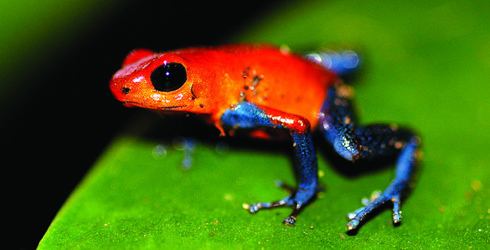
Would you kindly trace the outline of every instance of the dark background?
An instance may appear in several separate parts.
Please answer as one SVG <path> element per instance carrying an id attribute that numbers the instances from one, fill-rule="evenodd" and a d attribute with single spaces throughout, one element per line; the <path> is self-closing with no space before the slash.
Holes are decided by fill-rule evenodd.
<path id="1" fill-rule="evenodd" d="M 277 1 L 262 1 L 254 0 L 243 2 L 231 1 L 222 3 L 175 1 L 118 1 L 118 8 L 106 8 L 96 22 L 69 39 L 61 32 L 50 38 L 56 48 L 48 48 L 49 54 L 40 52 L 38 57 L 17 58 L 16 69 L 1 77 L 5 83 L 13 87 L 14 91 L 9 91 L 7 101 L 2 100 L 0 130 L 2 134 L 3 182 L 5 195 L 2 203 L 6 208 L 7 230 L 14 248 L 35 248 L 63 203 L 95 161 L 132 116 L 140 110 L 123 108 L 111 95 L 108 88 L 109 79 L 119 67 L 126 53 L 132 49 L 142 47 L 157 50 L 165 50 L 188 46 L 222 44 L 267 12 L 280 6 Z"/>

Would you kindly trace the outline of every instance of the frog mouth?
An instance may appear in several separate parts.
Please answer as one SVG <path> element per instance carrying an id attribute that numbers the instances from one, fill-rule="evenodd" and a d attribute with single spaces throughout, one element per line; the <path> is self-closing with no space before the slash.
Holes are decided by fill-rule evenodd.
<path id="1" fill-rule="evenodd" d="M 188 105 L 174 105 L 172 106 L 167 106 L 155 108 L 156 109 L 164 111 L 168 111 L 177 109 L 186 107 Z M 149 107 L 140 104 L 140 103 L 133 101 L 124 101 L 123 104 L 124 105 L 128 107 L 136 107 L 147 108 Z"/>
<path id="2" fill-rule="evenodd" d="M 172 106 L 167 106 L 160 108 L 164 111 L 171 110 L 181 108 L 186 107 L 186 105 L 176 105 Z"/>
<path id="3" fill-rule="evenodd" d="M 122 104 L 127 107 L 139 106 L 138 105 L 138 103 L 137 102 L 129 101 L 123 101 Z"/>

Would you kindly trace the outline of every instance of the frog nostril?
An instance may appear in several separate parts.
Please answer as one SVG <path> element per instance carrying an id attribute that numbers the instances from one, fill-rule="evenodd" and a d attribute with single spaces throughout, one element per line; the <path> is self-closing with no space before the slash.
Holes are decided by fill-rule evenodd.
<path id="1" fill-rule="evenodd" d="M 123 87 L 121 90 L 123 94 L 127 95 L 130 91 L 130 88 L 126 87 Z"/>

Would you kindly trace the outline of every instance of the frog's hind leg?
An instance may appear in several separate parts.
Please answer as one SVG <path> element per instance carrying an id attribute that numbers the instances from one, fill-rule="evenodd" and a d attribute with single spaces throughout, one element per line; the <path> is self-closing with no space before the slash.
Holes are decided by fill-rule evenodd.
<path id="1" fill-rule="evenodd" d="M 358 124 L 352 104 L 353 89 L 349 86 L 344 84 L 337 84 L 329 88 L 328 93 L 328 98 L 322 109 L 319 126 L 323 133 L 327 142 L 331 145 L 337 154 L 350 161 L 354 162 L 359 160 L 372 159 L 387 159 L 394 156 L 397 157 L 396 165 L 395 178 L 385 190 L 368 202 L 361 208 L 348 215 L 349 220 L 347 227 L 349 231 L 356 230 L 361 223 L 375 210 L 388 202 L 393 203 L 393 223 L 398 224 L 401 220 L 401 214 L 400 207 L 402 195 L 407 190 L 417 162 L 418 149 L 420 146 L 420 140 L 414 133 L 407 129 L 401 128 L 395 125 L 374 125 L 362 126 Z"/>
<path id="2" fill-rule="evenodd" d="M 290 195 L 280 200 L 272 202 L 262 202 L 251 204 L 245 204 L 244 207 L 251 213 L 255 213 L 262 209 L 267 209 L 286 206 L 294 208 L 291 213 L 283 222 L 288 225 L 294 224 L 298 215 L 302 208 L 312 200 L 317 192 L 317 185 L 318 179 L 317 172 L 317 160 L 310 130 L 310 126 L 308 120 L 299 116 L 282 112 L 274 109 L 256 105 L 246 102 L 241 102 L 232 109 L 227 110 L 221 118 L 222 125 L 226 127 L 246 129 L 267 128 L 284 129 L 290 132 L 293 144 L 295 163 L 299 183 L 298 188 L 294 189 L 284 184 L 280 186 L 290 191 Z"/>
<path id="3" fill-rule="evenodd" d="M 324 67 L 334 72 L 339 76 L 344 77 L 351 74 L 357 72 L 361 64 L 360 56 L 355 52 L 351 50 L 331 51 L 325 51 L 310 53 L 306 54 L 305 57 L 310 60 L 318 63 Z"/>

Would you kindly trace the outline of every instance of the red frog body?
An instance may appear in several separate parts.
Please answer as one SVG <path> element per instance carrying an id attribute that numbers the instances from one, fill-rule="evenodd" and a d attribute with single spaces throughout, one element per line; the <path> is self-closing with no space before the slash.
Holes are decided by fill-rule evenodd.
<path id="1" fill-rule="evenodd" d="M 215 48 L 192 48 L 157 54 L 144 50 L 135 50 L 125 63 L 125 67 L 118 71 L 111 82 L 111 89 L 116 98 L 129 106 L 136 106 L 150 109 L 180 111 L 201 114 L 207 114 L 213 123 L 220 127 L 219 119 L 226 110 L 245 100 L 251 103 L 292 114 L 298 115 L 307 119 L 312 128 L 316 127 L 321 108 L 325 100 L 327 87 L 338 80 L 335 74 L 319 64 L 291 53 L 287 50 L 265 45 L 235 45 Z M 155 89 L 151 81 L 151 73 L 165 62 L 176 62 L 182 64 L 187 72 L 187 80 L 183 86 L 176 90 L 164 93 Z M 123 88 L 130 92 L 125 94 Z"/>
<path id="2" fill-rule="evenodd" d="M 125 105 L 160 111 L 166 114 L 177 112 L 198 114 L 213 124 L 225 135 L 225 131 L 240 129 L 255 131 L 288 131 L 292 141 L 298 184 L 297 188 L 281 185 L 291 192 L 287 197 L 273 202 L 262 202 L 243 205 L 250 212 L 255 214 L 258 210 L 285 206 L 292 207 L 292 212 L 283 222 L 288 225 L 293 225 L 302 209 L 313 200 L 318 191 L 318 171 L 316 154 L 311 131 L 319 130 L 333 151 L 348 161 L 396 159 L 396 176 L 390 185 L 381 193 L 348 216 L 349 220 L 347 227 L 350 232 L 355 231 L 372 212 L 386 203 L 393 203 L 393 223 L 401 222 L 401 200 L 408 187 L 416 165 L 420 140 L 411 130 L 391 124 L 359 125 L 352 100 L 353 88 L 343 83 L 339 76 L 353 68 L 352 52 L 338 54 L 318 53 L 310 58 L 291 53 L 287 50 L 267 45 L 230 45 L 219 47 L 193 48 L 157 53 L 143 49 L 133 51 L 126 58 L 121 69 L 115 73 L 110 83 L 110 88 L 114 96 Z M 252 133 L 254 137 L 260 134 Z"/>

